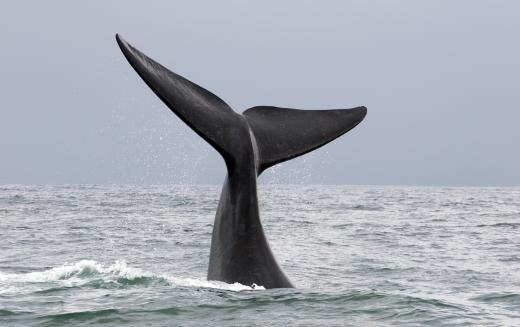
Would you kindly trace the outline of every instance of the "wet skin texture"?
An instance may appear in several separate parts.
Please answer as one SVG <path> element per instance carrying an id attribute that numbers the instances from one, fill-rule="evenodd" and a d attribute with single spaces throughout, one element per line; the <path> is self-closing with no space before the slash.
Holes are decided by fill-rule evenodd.
<path id="1" fill-rule="evenodd" d="M 303 110 L 262 106 L 250 108 L 241 114 L 235 112 L 222 100 L 212 93 L 174 73 L 145 55 L 117 35 L 116 39 L 123 53 L 131 65 L 146 83 L 173 112 L 199 135 L 214 147 L 224 158 L 228 171 L 222 190 L 214 224 L 208 272 L 208 279 L 231 283 L 238 282 L 245 285 L 257 284 L 269 288 L 287 288 L 293 286 L 277 263 L 265 237 L 259 215 L 257 191 L 257 177 L 266 169 L 276 164 L 304 154 L 324 145 L 352 129 L 363 120 L 367 112 L 365 106 L 348 109 L 316 110 Z"/>

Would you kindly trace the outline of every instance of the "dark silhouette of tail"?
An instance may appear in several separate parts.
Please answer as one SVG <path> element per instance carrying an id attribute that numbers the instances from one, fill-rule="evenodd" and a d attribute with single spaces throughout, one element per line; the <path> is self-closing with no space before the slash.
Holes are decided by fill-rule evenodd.
<path id="1" fill-rule="evenodd" d="M 301 110 L 264 106 L 254 107 L 247 110 L 242 115 L 235 112 L 221 99 L 212 93 L 164 67 L 129 44 L 117 34 L 116 39 L 123 53 L 131 65 L 146 83 L 156 94 L 175 114 L 218 151 L 227 162 L 233 158 L 236 139 L 242 137 L 238 131 L 237 126 L 244 124 L 244 118 L 253 134 L 258 150 L 258 174 L 269 167 L 309 152 L 333 140 L 352 129 L 364 119 L 367 111 L 365 107 L 359 107 L 351 109 L 316 110 Z"/>
<path id="2" fill-rule="evenodd" d="M 257 177 L 262 171 L 275 164 L 309 152 L 331 141 L 350 130 L 362 121 L 366 114 L 366 108 L 323 110 L 302 110 L 271 107 L 255 107 L 247 110 L 242 114 L 235 113 L 226 103 L 215 95 L 201 87 L 174 73 L 148 57 L 116 35 L 117 42 L 128 61 L 146 83 L 172 111 L 204 139 L 212 145 L 225 159 L 228 171 L 222 190 L 214 224 L 208 271 L 208 279 L 229 282 L 239 282 L 245 285 L 257 284 L 269 288 L 294 287 L 277 263 L 271 251 L 264 233 L 260 219 L 257 192 Z"/>

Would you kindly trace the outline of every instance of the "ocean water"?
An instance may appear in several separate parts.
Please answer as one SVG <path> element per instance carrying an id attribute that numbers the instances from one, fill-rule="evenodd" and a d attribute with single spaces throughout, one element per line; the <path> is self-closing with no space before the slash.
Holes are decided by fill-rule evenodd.
<path id="1" fill-rule="evenodd" d="M 520 326 L 520 188 L 443 188 L 417 187 L 261 185 L 258 190 L 263 224 L 272 249 L 285 272 L 297 287 L 293 289 L 266 290 L 259 286 L 206 281 L 212 224 L 220 190 L 220 186 L 120 186 L 72 185 L 68 186 L 0 185 L 0 326 L 426 326 Z"/>

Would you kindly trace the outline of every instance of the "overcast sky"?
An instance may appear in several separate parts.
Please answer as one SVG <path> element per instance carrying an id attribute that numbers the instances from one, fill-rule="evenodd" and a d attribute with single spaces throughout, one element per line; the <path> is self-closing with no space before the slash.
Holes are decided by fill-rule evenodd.
<path id="1" fill-rule="evenodd" d="M 368 116 L 358 127 L 325 147 L 272 169 L 260 178 L 264 182 L 358 184 L 439 185 L 471 186 L 476 185 L 520 185 L 520 1 L 365 1 L 196 1 L 12 1 L 0 4 L 0 183 L 221 183 L 225 174 L 225 166 L 218 154 L 168 110 L 131 68 L 116 45 L 114 34 L 118 32 L 136 47 L 172 70 L 217 94 L 238 112 L 258 104 L 307 109 L 348 108 L 363 105 L 368 106 Z"/>

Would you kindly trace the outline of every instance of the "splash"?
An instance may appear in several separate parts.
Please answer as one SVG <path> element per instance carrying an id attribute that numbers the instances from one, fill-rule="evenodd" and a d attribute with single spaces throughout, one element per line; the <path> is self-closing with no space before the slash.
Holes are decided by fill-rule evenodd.
<path id="1" fill-rule="evenodd" d="M 17 274 L 0 273 L 0 293 L 4 293 L 11 289 L 13 284 L 44 283 L 56 282 L 71 286 L 83 285 L 94 279 L 100 279 L 107 282 L 115 281 L 118 282 L 124 282 L 140 280 L 161 280 L 174 287 L 193 287 L 217 289 L 233 291 L 254 290 L 265 290 L 265 288 L 254 284 L 249 286 L 238 283 L 229 284 L 224 282 L 203 280 L 195 278 L 189 278 L 174 276 L 167 274 L 157 274 L 143 270 L 139 268 L 129 267 L 124 260 L 118 260 L 113 265 L 106 266 L 94 260 L 82 260 L 72 264 L 65 264 L 61 266 L 42 271 Z"/>
<path id="2" fill-rule="evenodd" d="M 101 264 L 93 260 L 82 260 L 72 264 L 65 264 L 61 266 L 38 272 L 25 273 L 19 274 L 4 274 L 0 272 L 0 281 L 11 281 L 31 283 L 39 283 L 75 279 L 86 279 L 93 276 L 100 275 L 109 275 L 126 278 L 131 280 L 140 277 L 154 277 L 137 268 L 129 268 L 124 261 L 117 261 L 112 265 L 105 267 Z"/>

